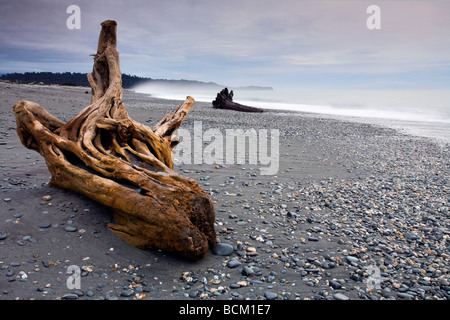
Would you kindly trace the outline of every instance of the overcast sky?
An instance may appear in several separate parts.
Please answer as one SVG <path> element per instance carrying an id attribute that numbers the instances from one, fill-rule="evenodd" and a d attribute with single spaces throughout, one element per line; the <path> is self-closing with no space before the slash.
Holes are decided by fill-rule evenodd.
<path id="1" fill-rule="evenodd" d="M 118 44 L 122 72 L 146 77 L 211 81 L 230 86 L 256 85 L 297 88 L 363 88 L 450 89 L 450 1 L 336 1 L 262 0 L 147 0 L 143 1 L 55 0 L 40 1 L 0 0 L 0 73 L 33 71 L 76 72 L 91 72 L 93 59 L 89 55 L 95 52 L 102 20 L 113 19 L 118 22 Z M 365 24 L 370 15 L 365 11 L 373 3 L 381 8 L 381 30 L 369 30 Z M 79 5 L 81 12 L 81 30 L 68 30 L 66 23 L 70 15 L 65 11 L 69 5 Z"/>

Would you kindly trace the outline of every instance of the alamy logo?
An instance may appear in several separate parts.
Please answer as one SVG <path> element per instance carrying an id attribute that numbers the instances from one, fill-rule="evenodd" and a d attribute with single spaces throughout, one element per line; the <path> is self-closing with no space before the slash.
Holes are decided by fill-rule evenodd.
<path id="1" fill-rule="evenodd" d="M 381 10 L 379 6 L 377 5 L 371 5 L 367 8 L 366 12 L 367 14 L 371 14 L 368 18 L 366 22 L 366 25 L 369 30 L 377 30 L 381 29 Z"/>
<path id="2" fill-rule="evenodd" d="M 67 280 L 66 282 L 67 288 L 71 290 L 76 289 L 78 290 L 81 289 L 81 270 L 79 266 L 75 265 L 70 265 L 67 269 L 66 273 L 70 275 Z"/>
<path id="3" fill-rule="evenodd" d="M 269 130 L 265 129 L 261 129 L 257 130 L 253 128 L 247 129 L 226 129 L 224 134 L 218 129 L 209 129 L 203 132 L 203 126 L 201 121 L 195 121 L 193 132 L 187 129 L 178 129 L 177 134 L 180 139 L 180 142 L 176 149 L 175 164 L 240 164 L 261 165 L 260 170 L 261 175 L 274 175 L 278 172 L 279 166 L 279 130 L 275 129 L 270 129 L 270 140 L 269 137 Z"/>
<path id="4" fill-rule="evenodd" d="M 381 273 L 379 268 L 374 266 L 369 266 L 366 271 L 369 276 L 367 280 L 366 281 L 367 288 L 371 290 L 377 289 L 381 289 L 381 282 L 385 280 L 387 280 L 387 278 L 385 278 L 381 277 Z"/>
<path id="5" fill-rule="evenodd" d="M 70 30 L 79 29 L 77 30 L 81 29 L 81 11 L 79 6 L 75 5 L 69 5 L 71 6 L 67 7 L 66 13 L 71 15 L 67 18 L 66 23 L 67 28 Z"/>

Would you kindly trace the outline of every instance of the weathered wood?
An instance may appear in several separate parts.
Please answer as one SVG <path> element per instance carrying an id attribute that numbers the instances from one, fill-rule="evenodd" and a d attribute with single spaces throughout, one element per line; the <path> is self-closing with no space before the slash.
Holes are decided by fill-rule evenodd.
<path id="1" fill-rule="evenodd" d="M 224 88 L 220 93 L 218 93 L 216 98 L 212 103 L 214 108 L 222 109 L 226 109 L 244 112 L 253 112 L 262 113 L 263 109 L 247 106 L 237 103 L 233 102 L 233 94 L 234 96 L 233 90 L 229 91 L 228 88 Z"/>
<path id="2" fill-rule="evenodd" d="M 44 157 L 52 177 L 49 186 L 67 189 L 84 195 L 113 209 L 115 223 L 107 225 L 113 232 L 132 245 L 145 249 L 157 248 L 177 253 L 188 259 L 201 259 L 216 242 L 216 235 L 214 227 L 215 213 L 211 199 L 199 186 L 197 182 L 173 171 L 172 148 L 177 144 L 172 133 L 181 125 L 194 103 L 194 99 L 190 97 L 171 114 L 166 116 L 152 129 L 131 119 L 122 100 L 123 93 L 118 53 L 116 49 L 116 22 L 109 20 L 102 23 L 97 52 L 94 57 L 93 72 L 87 76 L 92 88 L 91 104 L 70 121 L 66 123 L 52 116 L 37 103 L 21 100 L 13 106 L 16 117 L 17 132 L 24 146 L 40 153 Z"/>

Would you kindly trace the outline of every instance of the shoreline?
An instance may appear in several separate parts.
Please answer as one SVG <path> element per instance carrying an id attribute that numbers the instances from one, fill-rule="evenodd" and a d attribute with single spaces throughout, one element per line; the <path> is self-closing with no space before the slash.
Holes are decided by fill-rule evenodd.
<path id="1" fill-rule="evenodd" d="M 233 246 L 233 252 L 227 256 L 216 255 L 211 250 L 203 260 L 193 263 L 159 250 L 142 250 L 132 247 L 110 232 L 105 224 L 113 219 L 109 210 L 86 198 L 63 190 L 48 188 L 50 175 L 41 155 L 25 148 L 17 137 L 12 106 L 20 99 L 35 101 L 61 120 L 68 121 L 90 102 L 88 88 L 56 88 L 13 86 L 0 86 L 0 178 L 0 251 L 0 300 L 25 299 L 89 299 L 202 300 L 371 300 L 446 300 L 450 298 L 450 269 L 449 148 L 440 146 L 430 139 L 407 135 L 390 128 L 305 114 L 294 117 L 270 112 L 256 115 L 213 109 L 209 103 L 197 102 L 183 123 L 182 128 L 192 129 L 195 121 L 202 121 L 203 129 L 251 128 L 260 129 L 276 128 L 280 130 L 279 172 L 272 176 L 260 176 L 258 165 L 187 164 L 176 166 L 174 170 L 196 180 L 215 203 L 217 240 Z M 150 127 L 178 106 L 179 101 L 150 98 L 143 94 L 124 90 L 124 102 L 131 117 Z M 67 288 L 67 270 L 72 264 L 81 268 L 81 290 Z"/>
<path id="2" fill-rule="evenodd" d="M 450 145 L 450 131 L 447 123 L 443 122 L 409 120 L 389 118 L 373 117 L 358 116 L 342 115 L 330 113 L 311 112 L 288 109 L 263 108 L 266 113 L 283 114 L 287 116 L 291 116 L 295 114 L 299 116 L 307 116 L 319 118 L 328 118 L 340 121 L 344 121 L 361 123 L 390 128 L 398 131 L 403 134 L 419 137 L 428 138 L 437 143 L 443 147 Z M 0 84 L 34 87 L 42 87 L 86 90 L 91 92 L 91 87 L 53 85 L 33 84 L 18 84 L 0 81 Z M 131 88 L 129 89 L 122 89 L 127 92 L 145 96 L 150 99 L 163 100 L 168 102 L 173 101 L 184 101 L 177 99 L 161 98 L 153 97 L 151 94 L 134 91 L 136 90 Z M 195 103 L 209 104 L 211 102 L 199 101 Z M 251 100 L 244 103 L 252 104 Z M 432 128 L 435 130 L 430 130 Z"/>

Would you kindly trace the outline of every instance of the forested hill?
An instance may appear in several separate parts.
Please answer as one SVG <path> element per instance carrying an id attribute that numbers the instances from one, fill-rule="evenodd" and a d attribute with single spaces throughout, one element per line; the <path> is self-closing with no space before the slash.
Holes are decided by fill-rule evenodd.
<path id="1" fill-rule="evenodd" d="M 12 82 L 23 83 L 33 83 L 38 84 L 40 83 L 48 85 L 52 84 L 56 85 L 79 86 L 90 87 L 90 85 L 87 79 L 87 75 L 84 73 L 76 73 L 66 72 L 62 73 L 44 72 L 27 72 L 23 73 L 14 73 L 4 74 L 0 76 L 0 80 L 7 80 Z M 151 80 L 151 78 L 145 78 L 123 74 L 122 75 L 123 88 L 130 88 L 141 82 Z"/>
<path id="2" fill-rule="evenodd" d="M 36 84 L 55 85 L 76 86 L 91 87 L 87 79 L 87 74 L 66 72 L 62 73 L 44 72 L 26 72 L 24 73 L 11 73 L 0 75 L 0 80 L 13 82 L 14 83 L 29 84 L 31 83 Z M 226 86 L 211 82 L 204 82 L 192 80 L 178 80 L 156 79 L 140 77 L 132 75 L 122 74 L 122 85 L 124 89 L 130 89 L 143 82 L 151 81 L 155 83 L 173 86 L 182 85 L 183 87 L 190 86 L 213 89 L 220 91 Z M 237 87 L 233 89 L 248 90 L 273 90 L 272 87 L 248 86 L 244 87 Z"/>

